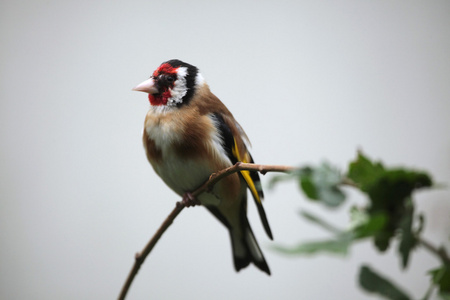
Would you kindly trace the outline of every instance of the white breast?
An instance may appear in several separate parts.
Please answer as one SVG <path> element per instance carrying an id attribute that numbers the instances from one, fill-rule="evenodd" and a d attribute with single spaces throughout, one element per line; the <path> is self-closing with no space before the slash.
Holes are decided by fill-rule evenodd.
<path id="1" fill-rule="evenodd" d="M 192 192 L 208 179 L 211 174 L 215 171 L 208 165 L 206 160 L 198 159 L 195 160 L 191 159 L 183 159 L 181 158 L 173 152 L 165 152 L 163 155 L 163 161 L 153 166 L 156 172 L 171 189 L 181 196 L 186 192 Z M 220 203 L 220 199 L 209 193 L 204 193 L 199 198 L 202 204 L 217 205 Z"/>
<path id="2" fill-rule="evenodd" d="M 182 195 L 186 192 L 192 192 L 208 179 L 211 174 L 216 171 L 211 162 L 212 159 L 222 161 L 223 164 L 231 166 L 232 164 L 224 150 L 222 145 L 222 141 L 217 130 L 212 131 L 210 138 L 205 141 L 205 145 L 209 153 L 208 157 L 200 157 L 188 158 L 180 157 L 174 149 L 172 144 L 182 141 L 182 135 L 177 124 L 169 122 L 163 122 L 146 126 L 145 130 L 148 136 L 155 142 L 155 146 L 161 150 L 162 154 L 162 160 L 151 164 L 156 172 L 170 188 L 180 195 Z M 221 201 L 211 194 L 205 193 L 198 198 L 202 203 L 216 205 Z M 209 118 L 212 123 L 216 121 L 211 117 Z"/>

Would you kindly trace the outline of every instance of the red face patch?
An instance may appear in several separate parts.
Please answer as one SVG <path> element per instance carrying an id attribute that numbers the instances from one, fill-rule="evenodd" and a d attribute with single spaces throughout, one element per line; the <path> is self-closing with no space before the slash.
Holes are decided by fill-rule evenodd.
<path id="1" fill-rule="evenodd" d="M 155 95 L 151 94 L 148 95 L 149 101 L 152 106 L 155 106 L 166 105 L 171 95 L 170 91 L 168 89 L 164 89 L 161 93 Z M 174 67 L 167 63 L 163 63 L 159 68 L 154 71 L 153 76 L 156 80 L 159 75 L 164 74 L 176 74 L 178 68 L 174 68 Z"/>
<path id="2" fill-rule="evenodd" d="M 159 68 L 154 71 L 153 75 L 155 78 L 161 74 L 176 74 L 178 68 L 175 68 L 170 65 L 171 64 L 165 63 L 159 67 Z"/>
<path id="3" fill-rule="evenodd" d="M 167 104 L 168 100 L 171 96 L 171 94 L 169 90 L 165 90 L 163 93 L 157 94 L 148 94 L 149 101 L 152 106 L 156 106 L 165 105 Z"/>

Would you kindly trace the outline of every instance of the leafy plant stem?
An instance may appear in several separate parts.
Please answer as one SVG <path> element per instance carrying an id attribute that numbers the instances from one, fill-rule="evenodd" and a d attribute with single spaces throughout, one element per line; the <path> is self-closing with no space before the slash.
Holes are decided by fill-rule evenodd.
<path id="1" fill-rule="evenodd" d="M 439 258 L 444 264 L 450 264 L 450 258 L 447 253 L 445 249 L 443 247 L 439 248 L 429 242 L 422 237 L 416 237 L 419 244 Z"/>

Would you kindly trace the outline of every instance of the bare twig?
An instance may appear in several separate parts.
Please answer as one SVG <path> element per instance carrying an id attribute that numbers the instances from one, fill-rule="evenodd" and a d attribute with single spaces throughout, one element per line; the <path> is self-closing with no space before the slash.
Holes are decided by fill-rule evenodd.
<path id="1" fill-rule="evenodd" d="M 429 251 L 434 254 L 445 264 L 450 264 L 450 258 L 447 253 L 445 249 L 446 248 L 440 247 L 442 248 L 437 248 L 437 247 L 433 245 L 422 237 L 417 237 L 417 239 L 420 245 L 421 245 Z"/>
<path id="2" fill-rule="evenodd" d="M 212 174 L 208 180 L 194 192 L 191 195 L 196 196 L 208 190 L 211 190 L 214 185 L 223 178 L 228 176 L 239 171 L 247 170 L 250 171 L 255 171 L 259 172 L 264 175 L 268 172 L 281 172 L 285 173 L 294 170 L 295 168 L 289 166 L 271 165 L 263 165 L 239 162 L 235 164 L 235 165 Z"/>
<path id="3" fill-rule="evenodd" d="M 360 188 L 360 186 L 351 179 L 347 177 L 343 177 L 341 184 L 344 185 L 356 188 Z"/>
<path id="4" fill-rule="evenodd" d="M 148 255 L 156 244 L 159 239 L 165 231 L 171 224 L 176 217 L 183 209 L 185 205 L 176 205 L 176 206 L 165 220 L 157 231 L 151 239 L 140 253 L 136 253 L 135 257 L 135 261 L 133 266 L 123 286 L 120 294 L 118 299 L 124 299 L 129 289 L 134 278 L 138 272 L 141 266 Z"/>
<path id="5" fill-rule="evenodd" d="M 118 299 L 121 300 L 125 299 L 127 293 L 135 277 L 144 261 L 163 234 L 172 223 L 179 213 L 184 209 L 185 205 L 183 202 L 177 202 L 176 206 L 141 252 L 135 255 L 135 262 L 122 288 Z M 195 197 L 206 191 L 211 190 L 214 185 L 222 179 L 234 173 L 245 170 L 259 172 L 264 175 L 268 172 L 282 172 L 286 173 L 295 169 L 289 166 L 271 165 L 261 165 L 237 162 L 235 165 L 212 174 L 208 180 L 191 194 Z"/>

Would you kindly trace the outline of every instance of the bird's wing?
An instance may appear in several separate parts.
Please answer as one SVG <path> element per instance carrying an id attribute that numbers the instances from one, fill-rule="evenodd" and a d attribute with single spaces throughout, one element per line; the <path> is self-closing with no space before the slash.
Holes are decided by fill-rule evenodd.
<path id="1" fill-rule="evenodd" d="M 240 162 L 247 163 L 254 163 L 252 156 L 249 152 L 245 142 L 249 141 L 239 124 L 231 117 L 218 113 L 212 115 L 216 121 L 216 126 L 223 140 L 223 147 L 232 163 Z M 270 239 L 273 239 L 272 233 L 262 203 L 264 196 L 260 179 L 258 172 L 242 170 L 240 173 L 250 190 L 256 205 L 263 225 L 266 232 Z"/>

